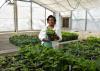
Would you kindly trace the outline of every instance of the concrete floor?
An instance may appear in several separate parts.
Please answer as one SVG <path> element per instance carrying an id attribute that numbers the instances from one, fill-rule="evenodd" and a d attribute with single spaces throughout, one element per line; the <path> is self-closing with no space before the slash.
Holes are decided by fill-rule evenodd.
<path id="1" fill-rule="evenodd" d="M 6 53 L 13 52 L 17 51 L 17 47 L 13 45 L 9 42 L 9 37 L 12 35 L 10 34 L 0 34 L 0 54 Z"/>
<path id="2" fill-rule="evenodd" d="M 8 32 L 0 33 L 0 56 L 1 54 L 12 53 L 18 51 L 17 46 L 12 45 L 9 41 L 9 37 L 10 37 L 16 34 L 26 34 L 30 35 L 35 34 L 33 35 L 38 34 L 37 30 L 36 32 L 31 31 L 29 32 L 30 31 L 26 32 L 22 31 L 23 32 L 14 33 L 16 32 Z"/>

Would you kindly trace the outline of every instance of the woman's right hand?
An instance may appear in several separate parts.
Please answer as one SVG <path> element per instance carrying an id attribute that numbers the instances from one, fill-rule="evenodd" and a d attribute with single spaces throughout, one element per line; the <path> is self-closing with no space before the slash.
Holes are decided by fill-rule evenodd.
<path id="1" fill-rule="evenodd" d="M 51 41 L 47 38 L 45 38 L 41 41 L 48 42 L 49 42 Z"/>

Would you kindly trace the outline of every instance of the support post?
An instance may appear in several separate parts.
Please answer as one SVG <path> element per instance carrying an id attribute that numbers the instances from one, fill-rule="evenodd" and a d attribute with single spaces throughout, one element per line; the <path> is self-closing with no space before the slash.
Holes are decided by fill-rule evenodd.
<path id="1" fill-rule="evenodd" d="M 70 14 L 69 26 L 69 30 L 72 30 L 72 15 L 73 11 L 71 11 Z"/>
<path id="2" fill-rule="evenodd" d="M 32 2 L 31 0 L 30 11 L 30 20 L 31 26 L 30 24 L 31 30 L 33 30 L 32 25 L 33 27 L 32 22 L 33 24 L 32 12 L 33 8 L 32 10 Z"/>
<path id="3" fill-rule="evenodd" d="M 46 7 L 45 9 L 45 26 L 46 24 Z"/>
<path id="4" fill-rule="evenodd" d="M 87 11 L 86 9 L 85 21 L 85 31 L 87 31 Z"/>
<path id="5" fill-rule="evenodd" d="M 15 28 L 15 32 L 18 32 L 18 15 L 17 12 L 18 14 L 17 9 L 17 2 L 18 1 L 14 0 L 14 20 Z"/>

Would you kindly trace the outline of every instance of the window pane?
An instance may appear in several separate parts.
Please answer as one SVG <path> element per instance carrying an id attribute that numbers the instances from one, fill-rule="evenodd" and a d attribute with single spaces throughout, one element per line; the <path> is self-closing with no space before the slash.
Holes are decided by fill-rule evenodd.
<path id="1" fill-rule="evenodd" d="M 30 2 L 25 2 L 19 1 L 17 2 L 18 10 L 18 30 L 30 30 L 31 28 L 30 15 Z"/>
<path id="2" fill-rule="evenodd" d="M 33 7 L 32 15 L 33 23 L 33 24 L 32 28 L 35 30 L 41 30 L 45 25 L 45 8 L 42 7 L 33 3 L 32 7 Z"/>
<path id="3" fill-rule="evenodd" d="M 5 0 L 0 0 L 0 7 L 7 1 Z"/>
<path id="4" fill-rule="evenodd" d="M 13 5 L 8 4 L 4 4 L 6 5 L 2 6 L 2 8 L 0 8 L 0 32 L 3 31 L 14 31 L 14 18 Z"/>
<path id="5" fill-rule="evenodd" d="M 89 12 L 87 15 L 87 31 L 92 32 L 100 32 L 100 19 L 95 17 L 97 16 L 95 15 L 93 15 Z"/>
<path id="6" fill-rule="evenodd" d="M 73 10 L 72 17 L 72 30 L 77 31 L 84 31 L 85 29 L 85 17 L 86 13 L 85 10 L 80 10 L 82 11 L 76 10 L 74 12 Z"/>

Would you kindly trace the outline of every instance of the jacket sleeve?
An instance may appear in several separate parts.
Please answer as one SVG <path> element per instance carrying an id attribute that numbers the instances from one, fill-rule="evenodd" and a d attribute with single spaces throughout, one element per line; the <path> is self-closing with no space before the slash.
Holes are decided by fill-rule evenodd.
<path id="1" fill-rule="evenodd" d="M 41 30 L 39 34 L 39 36 L 38 36 L 41 41 L 45 38 L 46 38 L 46 28 L 45 28 Z"/>

